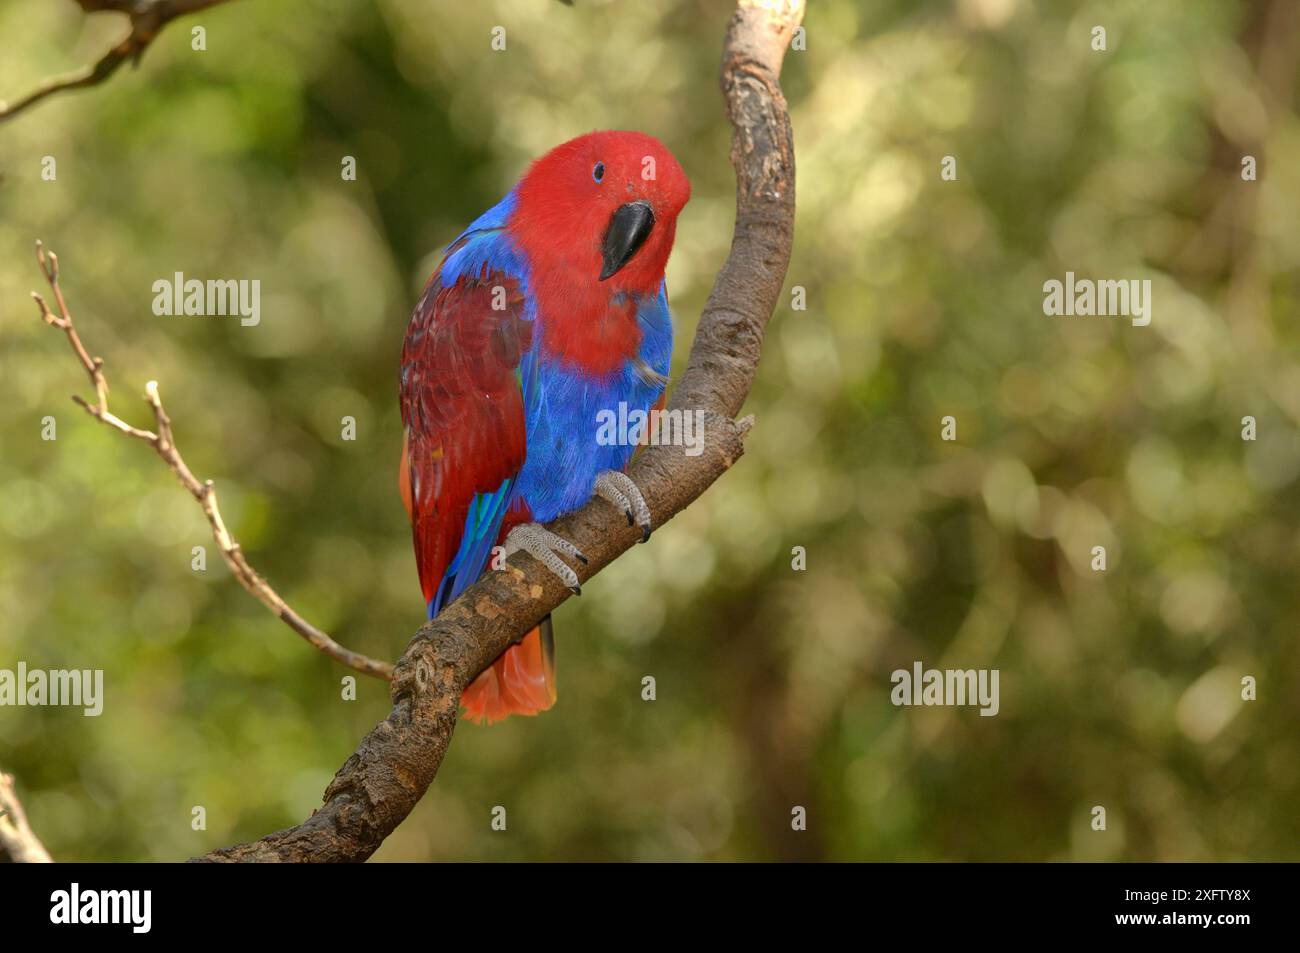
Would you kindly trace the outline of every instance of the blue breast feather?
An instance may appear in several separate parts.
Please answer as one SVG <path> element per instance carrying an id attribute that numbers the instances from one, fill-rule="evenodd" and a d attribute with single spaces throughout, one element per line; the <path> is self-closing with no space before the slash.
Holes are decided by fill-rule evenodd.
<path id="1" fill-rule="evenodd" d="M 492 492 L 477 494 L 467 517 L 460 545 L 428 610 L 430 618 L 477 579 L 486 566 L 506 512 L 517 499 L 527 502 L 535 521 L 545 523 L 583 506 L 591 497 L 595 478 L 600 471 L 624 469 L 636 447 L 620 445 L 602 446 L 597 441 L 600 411 L 619 412 L 620 403 L 626 403 L 628 413 L 649 410 L 662 393 L 663 386 L 643 380 L 630 362 L 606 378 L 596 378 L 542 356 L 535 300 L 528 291 L 529 271 L 526 258 L 504 230 L 517 200 L 513 191 L 468 227 L 447 249 L 457 248 L 443 263 L 440 283 L 447 288 L 464 276 L 477 276 L 484 266 L 518 279 L 526 300 L 524 319 L 535 322 L 531 346 L 518 368 L 526 420 L 526 461 L 521 471 Z M 637 301 L 637 317 L 642 329 L 641 361 L 666 378 L 672 356 L 672 328 L 664 284 L 657 295 Z"/>

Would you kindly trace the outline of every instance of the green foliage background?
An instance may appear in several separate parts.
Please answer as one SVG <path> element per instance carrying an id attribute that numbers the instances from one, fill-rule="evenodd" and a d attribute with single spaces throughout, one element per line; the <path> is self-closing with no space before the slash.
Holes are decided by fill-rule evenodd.
<path id="1" fill-rule="evenodd" d="M 1299 859 L 1300 364 L 1296 363 L 1300 201 L 1294 2 L 810 0 L 806 51 L 789 54 L 784 78 L 798 145 L 798 239 L 787 285 L 807 288 L 807 311 L 777 310 L 749 408 L 758 418 L 742 463 L 686 513 L 613 565 L 557 612 L 560 700 L 553 712 L 488 728 L 461 725 L 435 785 L 377 859 Z M 437 3 L 426 0 L 244 0 L 171 25 L 143 60 L 98 89 L 55 98 L 0 129 L 0 667 L 105 668 L 106 712 L 0 708 L 0 766 L 16 774 L 33 824 L 58 859 L 172 860 L 261 835 L 305 818 L 357 739 L 388 712 L 386 685 L 362 678 L 357 702 L 340 699 L 341 668 L 313 652 L 242 591 L 214 555 L 200 511 L 149 451 L 92 422 L 67 399 L 87 386 L 59 334 L 36 321 L 34 239 L 61 253 L 67 296 L 90 348 L 106 358 L 116 412 L 144 425 L 143 383 L 157 379 L 189 463 L 212 479 L 248 556 L 302 613 L 352 648 L 395 659 L 423 613 L 398 494 L 397 358 L 408 313 L 443 244 L 508 189 L 533 155 L 593 127 L 636 127 L 664 138 L 695 183 L 668 274 L 683 363 L 698 314 L 729 245 L 734 186 L 715 70 L 729 5 L 718 0 Z M 83 17 L 73 3 L 20 0 L 0 6 L 0 97 L 96 58 L 123 30 L 116 16 Z M 1000 669 L 1002 713 L 892 707 L 889 673 L 918 659 L 931 666 Z M 1043 316 L 1042 283 L 1065 272 L 1154 282 L 1154 322 Z M 261 279 L 263 322 L 153 316 L 151 283 L 174 274 Z M 209 571 L 189 570 L 191 546 L 209 545 Z M 1240 181 L 1241 155 L 1258 156 L 1260 181 Z M 509 808 L 509 832 L 489 830 L 493 805 Z M 792 805 L 808 808 L 808 832 L 790 831 Z M 1089 570 L 1092 546 L 1108 547 L 1107 572 Z M 940 181 L 942 156 L 958 157 L 958 181 Z M 340 180 L 342 156 L 358 158 L 358 182 Z M 1108 808 L 1108 830 L 1088 829 L 1093 805 Z M 939 440 L 942 416 L 958 419 L 958 441 Z M 1108 27 L 1108 52 L 1089 48 L 1095 24 Z M 1258 678 L 1258 701 L 1240 700 L 1242 676 Z M 358 440 L 340 440 L 341 416 L 358 419 Z M 639 700 L 645 674 L 657 677 L 658 701 Z M 1259 440 L 1242 442 L 1242 416 L 1258 419 Z M 193 25 L 206 27 L 207 52 L 189 49 Z M 58 441 L 39 439 L 43 416 L 57 418 Z M 207 808 L 207 831 L 190 830 L 192 806 Z M 807 571 L 791 570 L 791 547 L 807 547 Z M 44 155 L 57 158 L 57 181 L 41 181 Z M 507 28 L 506 52 L 488 46 L 495 25 Z"/>

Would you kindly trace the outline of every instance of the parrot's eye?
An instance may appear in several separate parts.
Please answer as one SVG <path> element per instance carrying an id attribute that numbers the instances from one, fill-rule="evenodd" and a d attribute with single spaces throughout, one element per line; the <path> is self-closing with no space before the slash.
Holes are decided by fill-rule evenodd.
<path id="1" fill-rule="evenodd" d="M 602 180 L 605 173 L 605 166 L 603 162 L 597 162 L 594 167 L 592 175 L 595 182 L 600 183 Z"/>

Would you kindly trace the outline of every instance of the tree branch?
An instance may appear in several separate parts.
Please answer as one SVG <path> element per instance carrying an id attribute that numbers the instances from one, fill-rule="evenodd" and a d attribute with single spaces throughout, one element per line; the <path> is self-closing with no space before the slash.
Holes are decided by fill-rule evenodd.
<path id="1" fill-rule="evenodd" d="M 705 424 L 704 452 L 694 458 L 668 445 L 644 448 L 629 470 L 660 526 L 694 500 L 739 459 L 752 418 L 732 419 L 746 398 L 757 367 L 765 327 L 780 294 L 792 246 L 795 202 L 793 141 L 786 106 L 778 81 L 783 55 L 803 14 L 803 0 L 740 0 L 724 41 L 721 82 L 733 131 L 732 162 L 737 174 L 737 213 L 732 248 L 702 315 L 687 370 L 674 391 L 669 410 L 702 411 Z M 363 739 L 326 788 L 323 805 L 301 824 L 250 843 L 213 851 L 204 861 L 363 861 L 407 817 L 436 775 L 455 726 L 460 695 L 472 679 L 570 594 L 562 583 L 530 558 L 516 553 L 504 571 L 489 572 L 414 635 L 396 666 L 390 715 Z M 585 581 L 638 541 L 641 535 L 608 503 L 597 500 L 551 526 L 590 558 L 578 575 Z"/>
<path id="2" fill-rule="evenodd" d="M 37 259 L 59 309 L 56 315 L 39 293 L 32 292 L 44 322 L 64 332 L 75 355 L 87 373 L 96 392 L 96 400 L 93 404 L 75 394 L 72 399 L 96 419 L 128 436 L 149 444 L 201 506 L 223 559 L 243 587 L 310 644 L 325 654 L 359 672 L 386 679 L 393 678 L 393 666 L 345 648 L 300 616 L 251 566 L 225 523 L 219 507 L 213 480 L 200 481 L 189 468 L 176 446 L 170 419 L 163 406 L 155 380 L 147 383 L 145 399 L 153 411 L 156 432 L 131 426 L 109 411 L 108 404 L 109 389 L 103 370 L 103 358 L 90 356 L 81 340 L 69 311 L 60 286 L 58 257 L 37 242 Z"/>
<path id="3" fill-rule="evenodd" d="M 120 0 L 76 0 L 85 13 L 104 11 L 121 12 L 129 17 L 130 29 L 128 35 L 93 64 L 66 76 L 48 80 L 30 93 L 13 103 L 0 103 L 0 123 L 8 120 L 48 97 L 61 92 L 98 85 L 110 77 L 127 59 L 137 66 L 144 52 L 166 25 L 176 18 L 230 1 L 228 0 Z"/>
<path id="4" fill-rule="evenodd" d="M 7 860 L 17 863 L 51 863 L 52 859 L 41 842 L 29 827 L 25 813 L 16 795 L 13 777 L 0 772 L 0 860 Z"/>

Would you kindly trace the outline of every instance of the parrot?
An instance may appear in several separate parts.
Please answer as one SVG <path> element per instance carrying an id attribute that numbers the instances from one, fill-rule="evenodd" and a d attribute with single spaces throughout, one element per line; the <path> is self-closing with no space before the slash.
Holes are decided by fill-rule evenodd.
<path id="1" fill-rule="evenodd" d="M 563 143 L 534 161 L 507 195 L 446 246 L 409 319 L 400 357 L 399 398 L 403 432 L 398 488 L 410 522 L 418 575 L 430 620 L 490 568 L 494 554 L 528 553 L 580 596 L 579 576 L 565 560 L 588 561 L 576 546 L 543 526 L 599 497 L 618 507 L 648 540 L 652 517 L 642 492 L 625 472 L 639 441 L 601 438 L 598 420 L 622 405 L 645 414 L 663 405 L 674 341 L 665 277 L 679 216 L 692 190 L 682 165 L 657 138 L 635 131 L 594 131 Z M 554 629 L 549 615 L 467 686 L 460 700 L 468 720 L 491 724 L 512 715 L 535 715 L 555 705 Z"/>

